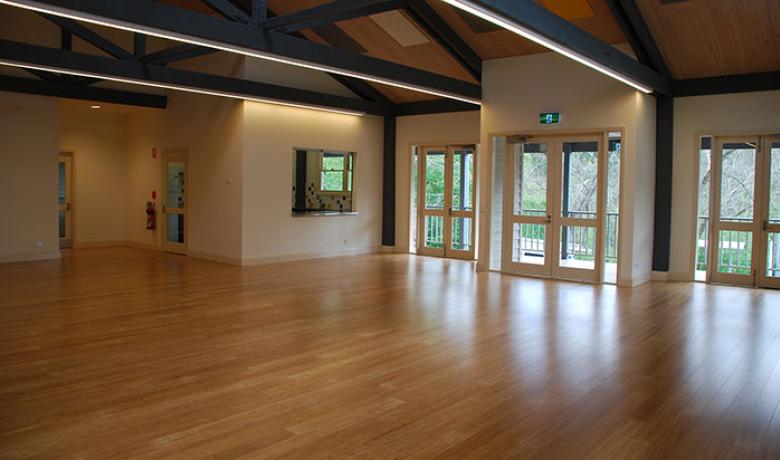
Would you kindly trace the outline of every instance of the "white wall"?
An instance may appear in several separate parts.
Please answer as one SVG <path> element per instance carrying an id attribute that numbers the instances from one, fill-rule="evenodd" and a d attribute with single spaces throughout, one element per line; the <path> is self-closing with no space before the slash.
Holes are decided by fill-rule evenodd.
<path id="1" fill-rule="evenodd" d="M 696 199 L 693 184 L 695 180 L 697 144 L 698 137 L 705 134 L 759 134 L 780 133 L 780 91 L 763 92 L 675 98 L 674 125 L 673 196 L 671 240 L 670 277 L 676 279 L 693 280 L 693 246 L 694 210 Z"/>
<path id="2" fill-rule="evenodd" d="M 129 244 L 146 248 L 153 248 L 159 245 L 161 236 L 160 230 L 146 230 L 146 222 L 145 206 L 147 201 L 152 201 L 152 193 L 157 192 L 158 212 L 162 201 L 161 195 L 162 153 L 165 111 L 160 110 L 149 110 L 127 116 L 127 167 L 126 190 L 126 225 L 127 239 Z M 152 149 L 157 149 L 157 157 L 153 157 Z"/>
<path id="3" fill-rule="evenodd" d="M 249 264 L 269 261 L 377 251 L 380 244 L 382 175 L 382 146 L 383 126 L 381 118 L 372 116 L 357 117 L 295 108 L 247 102 L 244 107 L 243 234 L 243 262 Z M 295 147 L 349 151 L 356 152 L 354 176 L 354 208 L 359 215 L 317 217 L 291 217 L 293 151 Z"/>
<path id="4" fill-rule="evenodd" d="M 0 206 L 3 216 L 0 220 L 0 262 L 43 259 L 59 257 L 57 208 L 57 168 L 59 123 L 56 99 L 0 92 Z"/>
<path id="5" fill-rule="evenodd" d="M 394 251 L 404 253 L 409 251 L 410 240 L 409 229 L 411 190 L 411 145 L 441 145 L 463 143 L 479 143 L 480 135 L 480 111 L 397 117 L 396 144 L 396 211 L 395 234 L 396 238 Z M 483 154 L 488 149 L 482 148 L 480 153 Z"/>
<path id="6" fill-rule="evenodd" d="M 127 238 L 127 229 L 125 207 L 127 170 L 126 169 L 126 116 L 121 114 L 105 113 L 97 110 L 76 110 L 60 108 L 60 124 L 59 151 L 73 153 L 73 242 L 75 247 L 92 245 L 123 244 Z"/>
<path id="7" fill-rule="evenodd" d="M 547 53 L 520 57 L 483 61 L 483 106 L 481 122 L 481 144 L 488 147 L 492 133 L 520 133 L 600 131 L 619 128 L 624 130 L 624 171 L 622 196 L 623 204 L 623 238 L 620 250 L 621 263 L 620 284 L 635 284 L 649 279 L 651 268 L 652 245 L 646 243 L 652 240 L 655 149 L 655 99 L 555 53 Z M 479 269 L 487 269 L 488 219 L 480 218 Z M 539 112 L 558 111 L 562 113 L 562 123 L 549 127 L 538 125 Z M 489 197 L 488 183 L 485 176 L 490 152 L 484 152 L 480 161 L 481 176 L 480 197 Z M 481 198 L 480 207 L 489 205 L 486 199 Z"/>

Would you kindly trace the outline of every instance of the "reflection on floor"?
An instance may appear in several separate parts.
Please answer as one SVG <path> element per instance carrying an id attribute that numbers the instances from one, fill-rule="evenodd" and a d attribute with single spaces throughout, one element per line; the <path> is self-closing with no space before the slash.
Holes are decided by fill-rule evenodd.
<path id="1" fill-rule="evenodd" d="M 474 272 L 474 263 L 400 255 L 373 255 L 242 268 L 141 250 L 116 248 L 77 250 L 56 261 L 0 265 L 0 408 L 0 458 L 232 457 L 344 458 L 501 458 L 712 458 L 717 457 L 780 458 L 780 292 L 682 283 L 651 283 L 632 289 L 562 282 Z"/>

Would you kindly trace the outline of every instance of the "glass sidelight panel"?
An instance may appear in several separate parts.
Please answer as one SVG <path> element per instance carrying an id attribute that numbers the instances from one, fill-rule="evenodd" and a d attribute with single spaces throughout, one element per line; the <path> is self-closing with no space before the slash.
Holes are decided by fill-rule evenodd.
<path id="1" fill-rule="evenodd" d="M 598 193 L 598 177 L 599 173 L 598 162 L 598 142 L 590 141 L 586 142 L 563 142 L 562 146 L 561 169 L 561 217 L 596 219 Z"/>
<path id="2" fill-rule="evenodd" d="M 452 234 L 451 249 L 458 250 L 466 251 L 471 250 L 472 242 L 472 219 L 467 217 L 454 217 L 451 221 L 452 223 L 451 228 Z"/>
<path id="3" fill-rule="evenodd" d="M 428 151 L 425 156 L 426 169 L 425 182 L 426 191 L 425 196 L 425 209 L 444 209 L 445 201 L 445 166 L 446 158 L 444 152 L 436 152 Z"/>
<path id="4" fill-rule="evenodd" d="M 768 220 L 770 224 L 780 224 L 780 142 L 771 142 L 769 155 L 770 153 L 769 181 Z"/>
<path id="5" fill-rule="evenodd" d="M 780 233 L 768 233 L 767 238 L 767 253 L 766 276 L 774 278 L 780 278 Z"/>
<path id="6" fill-rule="evenodd" d="M 712 163 L 711 147 L 713 139 L 709 136 L 703 136 L 700 140 L 700 145 L 698 163 L 697 200 L 697 213 L 696 226 L 694 272 L 696 281 L 705 281 L 706 277 L 708 262 L 710 219 L 710 198 Z"/>
<path id="7" fill-rule="evenodd" d="M 561 236 L 560 259 L 559 266 L 569 268 L 586 269 L 590 270 L 595 269 L 596 251 L 596 228 L 583 226 L 561 226 Z"/>
<path id="8" fill-rule="evenodd" d="M 752 263 L 753 233 L 749 231 L 721 230 L 718 237 L 718 251 L 717 268 L 718 272 L 723 273 L 750 275 L 752 271 Z"/>
<path id="9" fill-rule="evenodd" d="M 539 265 L 545 265 L 546 231 L 547 226 L 542 224 L 533 224 L 513 223 L 513 239 L 512 262 Z"/>
<path id="10" fill-rule="evenodd" d="M 473 210 L 473 205 L 472 201 L 474 194 L 474 152 L 470 150 L 455 150 L 453 154 L 453 167 L 452 174 L 453 178 L 452 191 L 452 210 Z"/>
<path id="11" fill-rule="evenodd" d="M 514 214 L 524 216 L 544 216 L 548 214 L 548 205 L 547 201 L 548 193 L 548 152 L 546 143 L 527 143 L 523 144 L 516 144 L 514 161 L 515 169 L 515 187 Z"/>
<path id="12" fill-rule="evenodd" d="M 728 222 L 752 222 L 754 217 L 756 158 L 756 145 L 751 143 L 723 143 L 721 158 L 720 207 L 720 220 Z"/>
<path id="13" fill-rule="evenodd" d="M 185 194 L 185 170 L 186 166 L 184 162 L 174 162 L 172 161 L 167 163 L 167 167 L 166 188 L 167 194 L 165 203 L 167 208 L 172 209 L 182 209 L 186 206 L 184 200 Z"/>
<path id="14" fill-rule="evenodd" d="M 424 246 L 428 248 L 444 248 L 444 217 L 442 216 L 426 215 L 424 223 Z"/>

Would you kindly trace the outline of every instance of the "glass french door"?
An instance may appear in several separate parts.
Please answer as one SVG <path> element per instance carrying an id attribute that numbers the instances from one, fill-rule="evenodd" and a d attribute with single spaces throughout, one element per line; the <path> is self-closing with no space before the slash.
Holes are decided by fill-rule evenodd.
<path id="1" fill-rule="evenodd" d="M 58 222 L 59 248 L 68 248 L 72 246 L 73 221 L 72 214 L 72 156 L 68 155 L 60 155 L 58 159 Z"/>
<path id="2" fill-rule="evenodd" d="M 188 176 L 187 172 L 188 162 L 186 153 L 164 153 L 163 169 L 163 198 L 164 202 L 162 210 L 163 250 L 178 253 L 186 253 L 187 247 L 187 213 L 188 197 L 186 185 Z"/>
<path id="3" fill-rule="evenodd" d="M 780 136 L 743 136 L 739 137 L 715 137 L 712 165 L 713 178 L 712 229 L 709 236 L 709 281 L 717 283 L 780 288 Z"/>
<path id="4" fill-rule="evenodd" d="M 589 136 L 546 137 L 534 138 L 509 137 L 504 172 L 504 214 L 502 270 L 511 273 L 595 282 L 600 281 L 602 241 L 600 236 L 603 223 L 599 203 L 604 203 L 604 143 L 601 135 Z"/>
<path id="5" fill-rule="evenodd" d="M 475 146 L 450 146 L 422 147 L 418 156 L 418 238 L 418 254 L 470 260 L 474 259 L 475 236 L 476 158 Z"/>
<path id="6" fill-rule="evenodd" d="M 758 286 L 780 289 L 780 136 L 769 136 L 764 139 L 762 150 L 763 154 L 762 203 L 762 217 L 760 242 L 760 262 L 757 277 Z"/>

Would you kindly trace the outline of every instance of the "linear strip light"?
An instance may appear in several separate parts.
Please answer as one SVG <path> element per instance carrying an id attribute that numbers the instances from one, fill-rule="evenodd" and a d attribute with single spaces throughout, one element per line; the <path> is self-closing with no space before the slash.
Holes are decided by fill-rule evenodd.
<path id="1" fill-rule="evenodd" d="M 480 100 L 424 87 L 402 83 L 392 80 L 330 66 L 322 65 L 292 58 L 281 57 L 273 54 L 239 46 L 219 42 L 176 32 L 159 29 L 133 23 L 54 6 L 39 2 L 26 0 L 0 0 L 1 4 L 53 15 L 113 28 L 206 47 L 243 55 L 316 70 L 347 76 L 414 91 L 457 100 L 477 105 L 482 105 Z"/>
<path id="2" fill-rule="evenodd" d="M 135 79 L 124 78 L 101 74 L 96 72 L 91 72 L 75 71 L 70 69 L 51 66 L 33 65 L 25 63 L 0 59 L 0 65 L 28 69 L 45 71 L 78 76 L 102 79 L 112 81 L 130 84 L 160 88 L 214 96 L 225 97 L 255 102 L 300 108 L 333 113 L 346 115 L 359 116 L 366 115 L 363 112 L 346 109 L 339 109 L 322 106 L 293 103 L 275 99 L 255 97 L 232 92 L 204 89 L 183 85 L 167 84 Z"/>
<path id="3" fill-rule="evenodd" d="M 638 82 L 632 80 L 595 61 L 583 56 L 552 41 L 534 31 L 522 26 L 480 6 L 466 0 L 441 0 L 450 5 L 470 13 L 519 35 L 551 50 L 565 56 L 647 94 L 653 93 L 652 89 Z"/>

